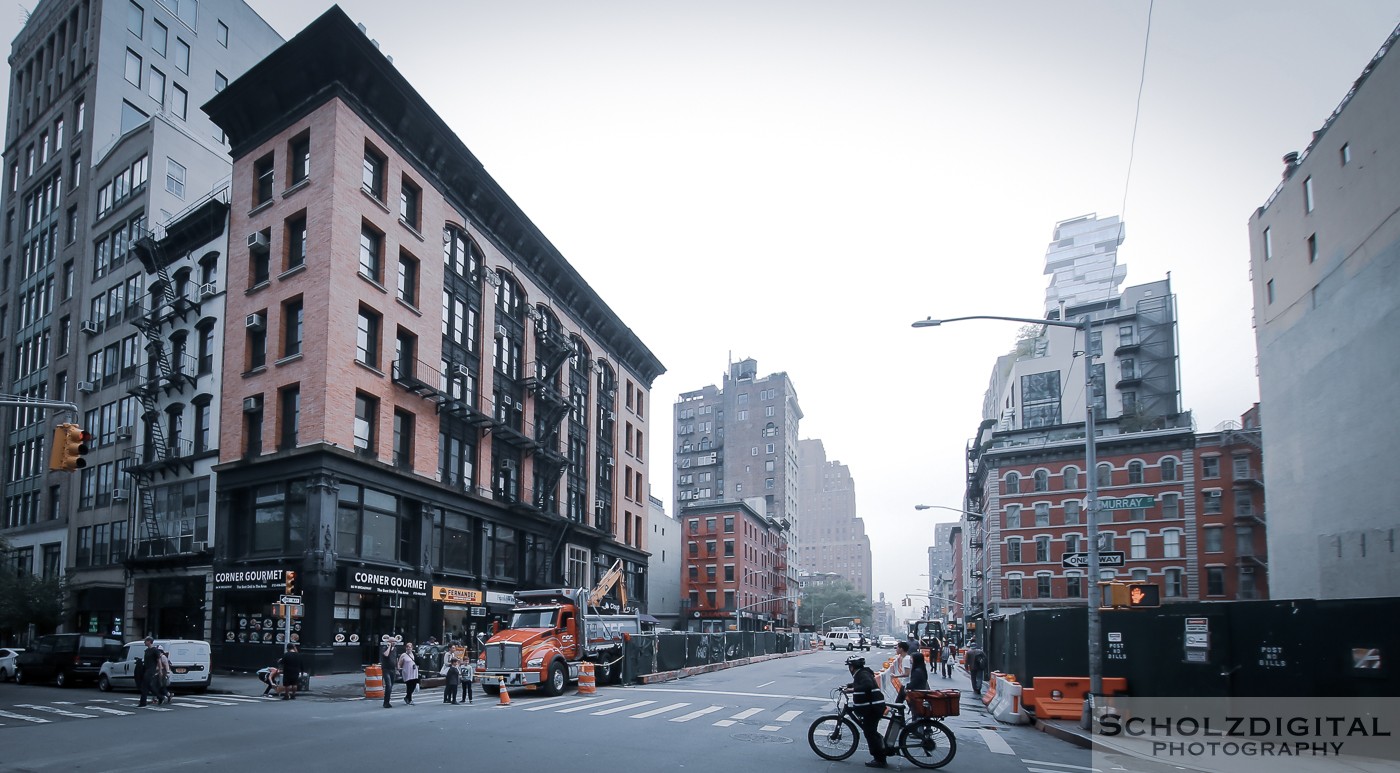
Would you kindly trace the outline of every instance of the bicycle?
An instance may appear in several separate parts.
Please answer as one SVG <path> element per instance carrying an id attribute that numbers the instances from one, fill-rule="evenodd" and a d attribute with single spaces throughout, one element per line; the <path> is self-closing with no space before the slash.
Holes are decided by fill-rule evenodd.
<path id="1" fill-rule="evenodd" d="M 889 723 L 882 737 L 888 755 L 902 755 L 918 767 L 932 769 L 947 765 L 956 754 L 956 739 L 954 733 L 936 717 L 957 714 L 955 699 L 946 699 L 932 706 L 916 690 L 913 707 L 916 719 L 906 725 L 904 705 L 888 706 L 885 715 Z M 811 724 L 808 734 L 809 745 L 818 756 L 831 761 L 842 761 L 856 752 L 861 738 L 860 719 L 850 702 L 848 693 L 837 687 L 832 693 L 837 705 L 836 713 L 820 716 Z"/>

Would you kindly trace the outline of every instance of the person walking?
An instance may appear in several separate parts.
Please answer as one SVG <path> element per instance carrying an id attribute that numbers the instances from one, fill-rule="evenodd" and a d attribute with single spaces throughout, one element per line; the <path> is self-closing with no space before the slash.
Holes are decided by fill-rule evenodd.
<path id="1" fill-rule="evenodd" d="M 282 699 L 287 700 L 296 698 L 302 672 L 302 662 L 298 644 L 291 643 L 279 662 L 283 681 L 283 692 Z"/>
<path id="2" fill-rule="evenodd" d="M 156 646 L 157 660 L 156 677 L 153 683 L 158 695 L 158 703 L 170 703 L 174 697 L 170 687 L 172 669 L 167 650 Z"/>
<path id="3" fill-rule="evenodd" d="M 883 768 L 887 766 L 884 742 L 879 731 L 879 724 L 885 712 L 886 705 L 885 698 L 872 670 L 866 666 L 864 657 L 853 656 L 846 658 L 846 664 L 852 676 L 852 682 L 841 689 L 852 695 L 852 707 L 858 717 L 872 758 L 870 762 L 865 763 L 866 767 Z"/>
<path id="4" fill-rule="evenodd" d="M 147 706 L 148 696 L 155 696 L 150 687 L 147 668 L 147 655 L 153 650 L 153 638 L 149 636 L 144 639 L 145 649 L 141 658 L 137 659 L 134 665 L 133 675 L 139 691 L 139 700 L 138 707 Z"/>
<path id="5" fill-rule="evenodd" d="M 383 708 L 391 708 L 391 694 L 397 668 L 396 644 L 395 640 L 385 635 L 380 652 L 380 663 L 384 687 Z"/>
<path id="6" fill-rule="evenodd" d="M 461 682 L 460 661 L 454 657 L 443 669 L 442 673 L 446 678 L 443 694 L 443 703 L 455 705 L 458 703 L 457 694 Z"/>
<path id="7" fill-rule="evenodd" d="M 407 690 L 403 701 L 407 705 L 411 705 L 413 695 L 419 683 L 419 676 L 417 664 L 414 658 L 414 648 L 412 642 L 404 642 L 404 652 L 399 656 L 398 665 L 401 678 Z"/>
<path id="8" fill-rule="evenodd" d="M 473 687 L 473 683 L 476 677 L 474 661 L 468 653 L 468 657 L 462 659 L 460 667 L 461 683 L 461 697 L 469 704 L 474 702 Z"/>
<path id="9" fill-rule="evenodd" d="M 967 667 L 974 693 L 980 697 L 982 689 L 982 683 L 986 676 L 987 659 L 983 650 L 974 643 L 968 649 L 966 654 L 967 660 Z"/>
<path id="10" fill-rule="evenodd" d="M 950 640 L 945 642 L 942 649 L 941 662 L 943 678 L 950 679 L 952 674 L 953 668 L 957 655 L 957 651 Z"/>

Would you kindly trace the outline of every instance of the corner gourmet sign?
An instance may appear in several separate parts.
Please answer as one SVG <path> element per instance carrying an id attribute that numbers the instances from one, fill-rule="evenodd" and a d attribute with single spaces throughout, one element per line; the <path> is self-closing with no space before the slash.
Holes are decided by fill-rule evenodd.
<path id="1" fill-rule="evenodd" d="M 430 584 L 428 580 L 422 578 L 361 569 L 345 568 L 345 589 L 352 592 L 364 592 L 380 594 L 406 595 L 427 598 Z"/>
<path id="2" fill-rule="evenodd" d="M 251 569 L 228 571 L 215 571 L 214 576 L 214 590 L 269 590 L 276 589 L 280 591 L 284 588 L 283 569 Z"/>

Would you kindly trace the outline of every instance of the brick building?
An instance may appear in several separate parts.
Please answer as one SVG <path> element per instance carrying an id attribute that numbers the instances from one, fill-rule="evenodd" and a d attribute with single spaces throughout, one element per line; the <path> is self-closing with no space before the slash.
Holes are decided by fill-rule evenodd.
<path id="1" fill-rule="evenodd" d="M 788 526 L 762 513 L 763 499 L 741 502 L 698 503 L 687 506 L 681 513 L 686 566 L 682 581 L 682 616 L 686 630 L 699 631 L 740 630 L 761 630 L 786 626 L 788 604 L 787 557 Z"/>

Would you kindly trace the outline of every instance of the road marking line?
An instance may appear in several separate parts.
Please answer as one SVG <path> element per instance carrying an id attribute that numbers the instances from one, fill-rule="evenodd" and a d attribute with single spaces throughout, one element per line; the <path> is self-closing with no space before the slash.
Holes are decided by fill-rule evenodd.
<path id="1" fill-rule="evenodd" d="M 198 703 L 185 701 L 178 705 L 180 708 L 192 708 L 199 709 L 212 707 Z M 173 699 L 166 699 L 166 705 L 170 707 L 174 707 L 178 704 L 174 704 Z"/>
<path id="2" fill-rule="evenodd" d="M 823 697 L 770 694 L 763 693 L 670 688 L 644 687 L 629 687 L 628 692 L 656 692 L 679 693 L 765 698 L 779 698 L 789 700 L 812 701 L 827 704 L 832 703 L 831 696 Z"/>
<path id="3" fill-rule="evenodd" d="M 578 698 L 552 702 L 541 705 L 525 708 L 524 711 L 540 711 L 558 708 L 565 706 L 592 701 L 592 698 Z"/>
<path id="4" fill-rule="evenodd" d="M 638 702 L 601 711 L 593 712 L 591 715 L 597 716 L 608 715 L 649 705 L 655 703 L 656 701 L 647 700 Z"/>
<path id="5" fill-rule="evenodd" d="M 1074 770 L 1090 771 L 1092 773 L 1101 773 L 1100 769 L 1091 767 L 1044 761 L 1025 759 L 1020 760 L 1027 765 L 1047 765 L 1062 768 L 1066 768 Z"/>
<path id="6" fill-rule="evenodd" d="M 709 707 L 688 713 L 684 715 L 670 719 L 671 722 L 685 722 L 720 710 L 724 708 L 723 706 L 709 706 Z"/>
<path id="7" fill-rule="evenodd" d="M 78 713 L 52 707 L 32 704 L 15 704 L 16 707 L 42 711 L 56 714 L 78 718 L 96 718 L 97 715 Z"/>
<path id="8" fill-rule="evenodd" d="M 980 736 L 986 744 L 991 752 L 1002 754 L 1015 754 L 1008 743 L 998 735 L 996 731 L 984 729 L 979 729 L 978 732 Z"/>
<path id="9" fill-rule="evenodd" d="M 110 714 L 119 715 L 132 715 L 134 712 L 115 709 L 98 706 L 85 706 L 84 708 L 90 710 L 94 710 Z"/>
<path id="10" fill-rule="evenodd" d="M 755 689 L 761 688 L 773 684 L 777 680 L 773 680 L 773 681 L 766 682 L 762 684 L 756 685 Z"/>
<path id="11" fill-rule="evenodd" d="M 57 705 L 74 705 L 74 702 L 66 701 L 53 701 L 51 702 Z"/>
<path id="12" fill-rule="evenodd" d="M 161 707 L 159 706 L 149 705 L 142 707 L 137 707 L 147 710 L 152 711 L 163 712 L 172 711 L 173 709 Z"/>
<path id="13" fill-rule="evenodd" d="M 780 722 L 790 722 L 803 713 L 801 710 L 790 710 L 792 711 L 785 712 L 777 717 L 775 721 Z"/>
<path id="14" fill-rule="evenodd" d="M 604 701 L 591 703 L 561 710 L 556 713 L 569 713 L 587 710 L 588 709 L 622 702 L 625 699 L 610 699 Z"/>
<path id="15" fill-rule="evenodd" d="M 226 706 L 233 705 L 238 705 L 238 703 L 206 698 L 201 698 L 185 696 L 181 696 L 182 702 L 191 702 L 203 704 Z"/>
<path id="16" fill-rule="evenodd" d="M 765 725 L 760 728 L 761 731 L 768 732 L 776 732 L 782 730 L 782 726 L 774 725 Z"/>
<path id="17" fill-rule="evenodd" d="M 684 707 L 690 705 L 687 701 L 680 703 L 676 703 L 671 705 L 630 716 L 629 718 L 646 718 Z"/>
<path id="18" fill-rule="evenodd" d="M 713 726 L 720 727 L 729 727 L 737 723 L 735 720 L 725 719 L 727 720 L 720 720 L 713 723 Z"/>
<path id="19" fill-rule="evenodd" d="M 35 717 L 3 711 L 0 711 L 0 717 L 4 717 L 8 718 L 21 720 L 33 723 L 49 723 L 52 721 L 44 718 Z"/>

